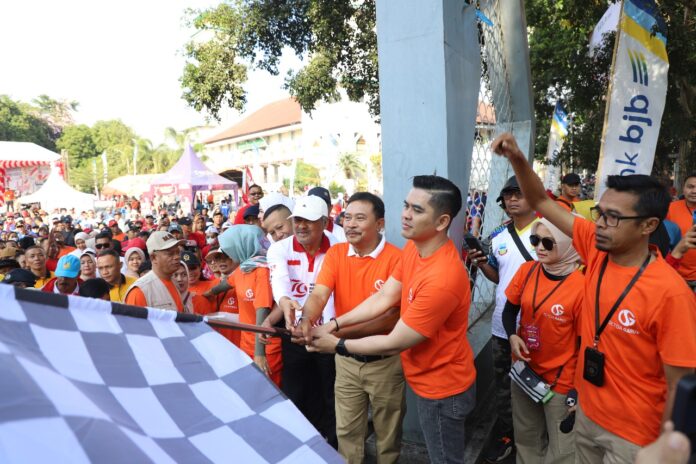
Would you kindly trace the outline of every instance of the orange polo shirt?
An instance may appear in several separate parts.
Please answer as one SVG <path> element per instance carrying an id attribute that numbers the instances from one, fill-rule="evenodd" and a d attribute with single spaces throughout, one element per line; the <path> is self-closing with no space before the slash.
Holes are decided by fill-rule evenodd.
<path id="1" fill-rule="evenodd" d="M 476 378 L 473 353 L 467 338 L 468 317 L 471 297 L 468 274 L 453 242 L 449 240 L 428 258 L 421 258 L 413 242 L 408 241 L 392 276 L 402 284 L 401 308 L 401 321 L 428 339 L 401 353 L 402 363 L 405 377 L 411 387 L 419 396 L 430 399 L 441 399 L 464 392 L 473 384 Z"/>
<path id="2" fill-rule="evenodd" d="M 386 242 L 382 237 L 382 241 L 376 249 L 369 255 L 361 257 L 352 252 L 351 244 L 345 243 L 337 243 L 328 250 L 324 259 L 316 284 L 326 286 L 334 292 L 334 304 L 337 317 L 349 312 L 367 298 L 378 291 L 394 270 L 401 257 L 401 250 L 395 246 Z"/>

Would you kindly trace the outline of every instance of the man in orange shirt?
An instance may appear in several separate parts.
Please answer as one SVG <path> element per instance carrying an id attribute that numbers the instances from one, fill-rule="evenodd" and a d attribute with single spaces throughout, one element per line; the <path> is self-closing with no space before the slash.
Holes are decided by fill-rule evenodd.
<path id="1" fill-rule="evenodd" d="M 694 216 L 696 209 L 696 171 L 686 178 L 683 189 L 684 199 L 675 201 L 670 204 L 669 211 L 667 215 L 667 219 L 677 224 L 683 235 L 686 235 L 696 222 L 696 216 Z M 690 287 L 696 291 L 696 249 L 689 249 L 681 258 L 678 270 L 679 274 L 686 280 Z"/>
<path id="2" fill-rule="evenodd" d="M 575 208 L 573 203 L 580 199 L 581 182 L 580 175 L 573 173 L 567 173 L 561 180 L 561 195 L 556 200 L 560 206 L 570 212 L 574 212 Z"/>
<path id="3" fill-rule="evenodd" d="M 129 305 L 158 308 L 179 311 L 184 311 L 180 293 L 170 278 L 180 267 L 180 250 L 183 240 L 177 240 L 173 235 L 163 231 L 156 231 L 151 234 L 146 243 L 152 266 L 152 271 L 135 281 L 126 294 L 124 302 Z"/>
<path id="4" fill-rule="evenodd" d="M 592 212 L 595 223 L 570 214 L 546 195 L 542 182 L 536 175 L 511 134 L 505 133 L 493 142 L 492 149 L 510 161 L 525 196 L 534 208 L 564 233 L 573 238 L 573 245 L 586 264 L 586 273 L 580 331 L 581 341 L 575 383 L 578 394 L 578 409 L 575 427 L 577 456 L 581 462 L 603 462 L 632 463 L 639 449 L 658 439 L 661 426 L 671 415 L 677 382 L 684 375 L 693 372 L 696 365 L 696 304 L 689 288 L 655 248 L 649 248 L 649 236 L 666 216 L 669 204 L 669 194 L 659 182 L 645 175 L 611 176 L 607 178 L 607 189 Z"/>
<path id="5" fill-rule="evenodd" d="M 402 217 L 402 236 L 409 239 L 403 251 L 401 260 L 381 289 L 351 311 L 313 330 L 310 351 L 335 352 L 341 356 L 360 355 L 392 355 L 400 353 L 405 377 L 416 395 L 419 418 L 431 462 L 463 463 L 465 444 L 465 420 L 475 403 L 475 370 L 472 350 L 466 337 L 471 294 L 469 286 L 461 284 L 468 281 L 468 274 L 456 247 L 447 235 L 450 224 L 461 208 L 462 203 L 461 192 L 451 181 L 437 176 L 414 176 L 413 186 L 404 202 Z M 331 335 L 338 327 L 345 327 L 372 320 L 400 302 L 401 318 L 389 334 L 349 340 Z"/>
<path id="6" fill-rule="evenodd" d="M 387 242 L 382 232 L 384 228 L 384 203 L 378 196 L 365 192 L 359 192 L 351 196 L 345 214 L 344 228 L 348 242 L 335 244 L 328 251 L 313 290 L 303 307 L 301 326 L 306 342 L 311 342 L 311 327 L 320 317 L 333 292 L 336 317 L 347 313 L 379 290 L 392 273 L 400 259 L 401 251 L 395 246 Z M 335 404 L 339 453 L 350 463 L 362 463 L 364 459 L 364 445 L 368 424 L 368 405 L 372 406 L 378 463 L 397 463 L 400 454 L 402 421 L 404 413 L 404 378 L 400 356 L 369 356 L 353 355 L 348 357 L 336 357 Z M 340 327 L 335 336 L 351 339 L 390 332 L 398 319 L 398 309 L 394 307 L 373 320 L 347 327 Z M 327 324 L 336 325 L 336 318 Z"/>

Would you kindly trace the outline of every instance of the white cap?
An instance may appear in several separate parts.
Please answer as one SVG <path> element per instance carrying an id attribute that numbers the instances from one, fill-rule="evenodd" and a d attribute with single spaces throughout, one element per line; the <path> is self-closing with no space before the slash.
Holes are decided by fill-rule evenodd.
<path id="1" fill-rule="evenodd" d="M 323 199 L 316 196 L 306 196 L 301 198 L 297 201 L 290 217 L 299 217 L 311 221 L 316 221 L 323 217 L 328 217 L 328 209 L 326 203 Z"/>
<path id="2" fill-rule="evenodd" d="M 259 200 L 260 211 L 265 211 L 276 205 L 281 204 L 285 206 L 292 211 L 295 205 L 295 201 L 284 195 L 278 192 L 273 192 L 266 195 Z"/>
<path id="3" fill-rule="evenodd" d="M 156 251 L 166 250 L 175 246 L 183 244 L 186 240 L 177 240 L 171 233 L 164 231 L 156 231 L 151 234 L 146 243 L 148 252 L 150 254 Z"/>

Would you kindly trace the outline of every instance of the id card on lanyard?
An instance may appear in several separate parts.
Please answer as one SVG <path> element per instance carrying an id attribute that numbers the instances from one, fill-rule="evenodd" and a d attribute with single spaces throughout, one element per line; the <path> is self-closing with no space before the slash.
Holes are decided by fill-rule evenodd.
<path id="1" fill-rule="evenodd" d="M 535 316 L 538 309 L 554 294 L 567 278 L 570 274 L 563 276 L 548 294 L 537 304 L 536 301 L 540 274 L 542 271 L 540 266 L 538 266 L 533 293 L 532 304 L 533 311 L 532 314 L 532 323 L 523 326 L 525 343 L 530 351 L 537 351 L 541 349 L 541 337 L 539 327 L 534 324 Z M 537 267 L 536 263 L 534 267 Z"/>
<path id="2" fill-rule="evenodd" d="M 583 378 L 594 385 L 601 387 L 604 383 L 605 354 L 598 350 L 598 346 L 600 341 L 600 337 L 618 308 L 645 270 L 653 254 L 649 253 L 639 269 L 614 304 L 600 325 L 600 293 L 602 281 L 608 264 L 608 255 L 605 256 L 601 266 L 597 282 L 595 300 L 595 334 L 593 346 L 585 348 L 585 360 L 583 368 Z"/>

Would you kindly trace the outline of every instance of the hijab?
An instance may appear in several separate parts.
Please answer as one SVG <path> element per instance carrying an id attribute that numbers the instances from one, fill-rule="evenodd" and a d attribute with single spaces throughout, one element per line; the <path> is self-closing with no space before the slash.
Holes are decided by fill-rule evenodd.
<path id="1" fill-rule="evenodd" d="M 543 263 L 544 268 L 549 274 L 557 276 L 565 276 L 577 269 L 581 261 L 580 257 L 572 245 L 572 239 L 555 226 L 545 218 L 541 218 L 533 224 L 531 233 L 536 234 L 538 226 L 542 224 L 549 230 L 554 240 L 558 258 L 556 262 L 547 264 Z"/>
<path id="2" fill-rule="evenodd" d="M 183 311 L 187 313 L 194 313 L 193 308 L 192 295 L 188 289 L 184 292 L 179 291 L 183 307 Z M 186 281 L 188 286 L 189 274 L 189 270 L 187 265 L 184 261 L 180 261 L 180 265 L 182 266 L 186 273 Z"/>
<path id="3" fill-rule="evenodd" d="M 266 254 L 269 244 L 262 229 L 254 225 L 239 224 L 229 228 L 224 233 L 219 236 L 220 249 L 235 262 L 240 263 L 240 267 L 243 273 L 248 273 L 259 267 L 268 267 L 266 258 Z"/>
<path id="4" fill-rule="evenodd" d="M 130 270 L 127 266 L 128 261 L 130 256 L 135 253 L 141 256 L 142 262 L 146 261 L 145 253 L 140 249 L 136 247 L 128 248 L 124 256 L 124 260 L 127 269 L 125 273 L 128 276 L 139 277 L 137 273 Z"/>

